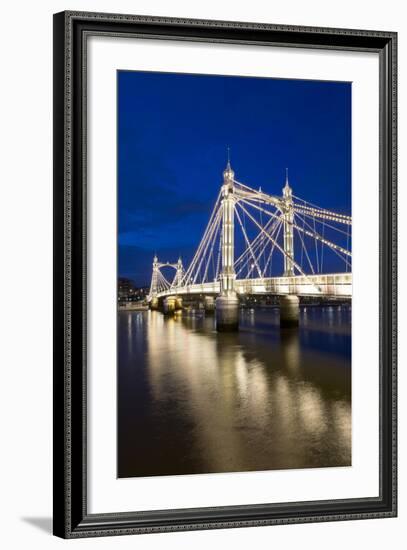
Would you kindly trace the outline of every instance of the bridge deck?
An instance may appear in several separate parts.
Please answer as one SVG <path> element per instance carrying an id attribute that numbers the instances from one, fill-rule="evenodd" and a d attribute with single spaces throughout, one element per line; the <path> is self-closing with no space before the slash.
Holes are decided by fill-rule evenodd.
<path id="1" fill-rule="evenodd" d="M 275 277 L 260 279 L 241 279 L 235 281 L 235 287 L 238 294 L 245 295 L 283 295 L 292 294 L 300 296 L 315 296 L 352 298 L 352 273 L 339 273 L 337 274 L 322 274 L 306 276 L 280 277 Z M 158 294 L 157 297 L 162 297 L 178 295 L 195 295 L 199 294 L 216 295 L 220 293 L 220 284 L 219 281 L 201 284 L 195 284 L 171 288 Z"/>

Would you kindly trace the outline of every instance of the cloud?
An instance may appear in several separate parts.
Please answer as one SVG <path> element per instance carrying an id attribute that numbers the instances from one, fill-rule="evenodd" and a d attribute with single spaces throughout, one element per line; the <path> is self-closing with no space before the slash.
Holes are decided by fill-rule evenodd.
<path id="1" fill-rule="evenodd" d="M 143 145 L 125 140 L 121 145 L 119 158 L 118 187 L 119 233 L 122 238 L 129 233 L 138 233 L 142 234 L 148 230 L 160 228 L 164 230 L 173 226 L 175 221 L 182 219 L 187 223 L 188 219 L 196 215 L 209 216 L 212 204 L 200 193 L 198 199 L 195 195 L 194 182 L 190 181 L 190 171 L 186 168 L 175 173 L 166 160 L 165 155 L 160 155 L 158 151 L 145 151 Z"/>

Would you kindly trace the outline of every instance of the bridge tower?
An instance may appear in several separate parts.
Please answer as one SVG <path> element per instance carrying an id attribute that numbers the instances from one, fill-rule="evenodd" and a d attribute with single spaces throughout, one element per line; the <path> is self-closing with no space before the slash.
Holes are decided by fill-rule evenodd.
<path id="1" fill-rule="evenodd" d="M 174 286 L 177 287 L 181 285 L 184 273 L 184 270 L 182 261 L 181 257 L 180 257 L 177 262 L 176 267 L 176 274 L 173 283 Z"/>
<path id="2" fill-rule="evenodd" d="M 176 265 L 176 274 L 173 283 L 173 287 L 174 285 L 177 293 L 177 287 L 179 287 L 182 283 L 183 276 L 184 274 L 184 270 L 182 260 L 180 256 L 179 258 Z M 175 304 L 175 310 L 180 311 L 182 310 L 182 300 L 181 296 L 177 295 L 176 297 Z"/>
<path id="3" fill-rule="evenodd" d="M 283 189 L 283 232 L 284 260 L 284 277 L 290 277 L 294 276 L 294 234 L 293 230 L 294 214 L 293 206 L 292 189 L 289 184 L 288 175 L 288 169 L 286 169 L 286 178 L 285 185 Z M 293 294 L 280 296 L 280 325 L 284 327 L 295 326 L 299 324 L 299 297 Z"/>
<path id="4" fill-rule="evenodd" d="M 284 276 L 290 277 L 294 275 L 294 242 L 293 225 L 294 217 L 292 193 L 292 189 L 289 184 L 288 175 L 288 171 L 286 168 L 286 178 L 285 185 L 283 189 L 283 202 L 284 206 L 283 221 L 283 238 L 285 255 L 284 256 Z"/>
<path id="5" fill-rule="evenodd" d="M 158 258 L 155 253 L 153 260 L 153 267 L 151 283 L 150 290 L 150 298 L 151 296 L 150 305 L 150 309 L 158 309 L 158 300 L 157 296 L 158 288 L 158 275 L 159 271 Z"/>
<path id="6" fill-rule="evenodd" d="M 220 294 L 216 300 L 216 323 L 218 331 L 234 331 L 238 329 L 239 306 L 237 294 L 235 288 L 235 283 L 236 275 L 234 267 L 234 211 L 235 207 L 234 190 L 234 173 L 228 160 L 227 166 L 223 173 L 223 183 L 221 191 L 222 195 L 222 220 L 221 249 L 222 269 L 220 275 Z"/>

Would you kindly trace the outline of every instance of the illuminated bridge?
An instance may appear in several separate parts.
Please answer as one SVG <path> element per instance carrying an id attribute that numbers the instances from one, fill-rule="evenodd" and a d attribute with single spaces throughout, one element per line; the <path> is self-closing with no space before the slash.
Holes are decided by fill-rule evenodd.
<path id="1" fill-rule="evenodd" d="M 299 317 L 299 297 L 352 298 L 351 251 L 351 232 L 352 218 L 348 215 L 321 208 L 293 195 L 287 174 L 282 196 L 275 196 L 237 181 L 229 160 L 223 174 L 223 183 L 200 243 L 189 266 L 185 269 L 180 258 L 176 263 L 160 262 L 154 257 L 151 284 L 148 300 L 151 308 L 158 308 L 160 303 L 167 314 L 182 307 L 182 299 L 198 296 L 204 301 L 206 311 L 216 310 L 217 330 L 235 330 L 238 325 L 238 314 L 239 302 L 243 296 L 260 295 L 274 295 L 280 297 L 280 317 L 282 324 L 297 324 Z M 166 268 L 172 268 L 176 273 L 172 280 L 165 276 Z M 336 270 L 330 269 L 333 264 Z"/>

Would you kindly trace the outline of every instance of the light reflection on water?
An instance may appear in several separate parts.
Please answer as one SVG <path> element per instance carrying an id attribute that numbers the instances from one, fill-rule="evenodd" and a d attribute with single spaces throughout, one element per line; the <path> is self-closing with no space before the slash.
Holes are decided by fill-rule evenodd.
<path id="1" fill-rule="evenodd" d="M 279 329 L 278 311 L 274 309 L 241 310 L 240 332 L 231 334 L 215 333 L 214 318 L 198 314 L 168 318 L 157 312 L 120 312 L 118 326 L 119 359 L 118 380 L 118 477 L 242 471 L 350 465 L 351 461 L 351 333 L 349 308 L 343 307 L 308 307 L 302 313 L 300 329 Z"/>

